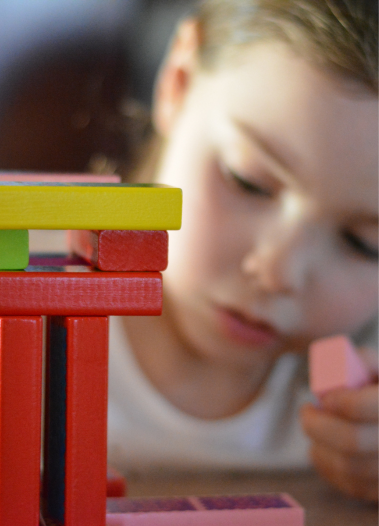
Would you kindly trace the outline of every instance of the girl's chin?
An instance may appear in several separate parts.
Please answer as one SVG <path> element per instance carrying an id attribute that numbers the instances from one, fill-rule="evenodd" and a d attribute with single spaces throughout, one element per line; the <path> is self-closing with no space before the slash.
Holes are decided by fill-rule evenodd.
<path id="1" fill-rule="evenodd" d="M 276 330 L 260 320 L 248 319 L 235 311 L 224 308 L 216 308 L 216 318 L 219 329 L 223 336 L 235 343 L 240 345 L 252 347 L 253 350 L 257 348 L 271 348 L 279 343 L 280 337 Z"/>

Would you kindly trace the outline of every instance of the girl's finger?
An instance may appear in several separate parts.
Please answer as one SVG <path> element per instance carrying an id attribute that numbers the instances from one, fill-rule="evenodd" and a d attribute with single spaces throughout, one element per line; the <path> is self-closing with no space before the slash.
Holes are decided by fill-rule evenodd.
<path id="1" fill-rule="evenodd" d="M 363 459 L 354 458 L 354 459 L 337 454 L 333 451 L 321 445 L 316 444 L 310 449 L 310 454 L 315 467 L 320 474 L 336 487 L 348 495 L 353 497 L 370 501 L 378 501 L 378 485 L 377 456 Z"/>
<path id="2" fill-rule="evenodd" d="M 301 419 L 304 431 L 310 438 L 316 442 L 341 453 L 351 455 L 364 455 L 378 452 L 378 426 L 375 424 L 362 424 L 351 422 L 331 414 L 321 409 L 315 407 L 311 404 L 308 404 L 301 409 Z"/>
<path id="3" fill-rule="evenodd" d="M 378 351 L 372 348 L 366 347 L 362 347 L 358 350 L 360 351 L 360 355 L 368 368 L 373 378 L 378 377 L 379 373 L 379 368 Z"/>
<path id="4" fill-rule="evenodd" d="M 365 422 L 378 423 L 378 384 L 372 384 L 359 389 L 340 389 L 331 391 L 323 396 L 321 400 L 321 404 L 322 408 L 333 413 L 335 415 L 357 422 Z"/>
<path id="5" fill-rule="evenodd" d="M 374 454 L 369 456 L 353 456 L 341 454 L 320 444 L 313 444 L 311 451 L 312 460 L 322 461 L 325 465 L 325 469 L 338 473 L 340 477 L 344 478 L 363 479 L 370 479 L 371 481 L 378 478 L 378 455 Z"/>

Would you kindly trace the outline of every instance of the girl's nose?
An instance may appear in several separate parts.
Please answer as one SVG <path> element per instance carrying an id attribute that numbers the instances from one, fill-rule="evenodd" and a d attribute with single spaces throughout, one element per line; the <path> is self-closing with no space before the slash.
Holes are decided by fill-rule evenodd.
<path id="1" fill-rule="evenodd" d="M 252 281 L 255 287 L 263 292 L 291 295 L 301 291 L 306 285 L 311 276 L 315 263 L 317 237 L 315 230 L 309 222 L 297 220 L 289 222 L 283 221 L 272 225 L 256 239 L 251 248 L 242 260 L 242 270 Z"/>

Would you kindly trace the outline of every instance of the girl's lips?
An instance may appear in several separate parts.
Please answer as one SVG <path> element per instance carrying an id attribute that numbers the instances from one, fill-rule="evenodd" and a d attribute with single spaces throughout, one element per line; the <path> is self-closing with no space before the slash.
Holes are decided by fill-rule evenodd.
<path id="1" fill-rule="evenodd" d="M 217 310 L 219 323 L 222 331 L 226 337 L 244 345 L 269 347 L 279 340 L 279 334 L 275 329 L 266 322 L 248 317 L 241 313 L 227 308 L 218 308 Z"/>

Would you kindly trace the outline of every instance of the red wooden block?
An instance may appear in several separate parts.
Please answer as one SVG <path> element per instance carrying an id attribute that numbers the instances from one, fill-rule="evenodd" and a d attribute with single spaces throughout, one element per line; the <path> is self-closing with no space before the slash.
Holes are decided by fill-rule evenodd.
<path id="1" fill-rule="evenodd" d="M 108 465 L 107 472 L 107 497 L 125 497 L 127 493 L 127 484 L 126 479 L 114 468 Z"/>
<path id="2" fill-rule="evenodd" d="M 69 244 L 70 250 L 103 271 L 162 271 L 166 269 L 168 262 L 168 231 L 126 230 L 71 230 L 69 234 Z"/>
<path id="3" fill-rule="evenodd" d="M 0 400 L 0 526 L 37 526 L 39 518 L 41 420 L 42 349 L 42 317 L 0 317 L 0 361 L 1 367 Z"/>
<path id="4" fill-rule="evenodd" d="M 65 526 L 105 526 L 106 505 L 107 447 L 106 427 L 107 423 L 108 333 L 108 319 L 104 317 L 51 317 L 49 321 L 47 372 L 47 402 L 45 430 L 45 450 L 43 496 L 45 517 Z"/>
<path id="5" fill-rule="evenodd" d="M 0 272 L 0 315 L 69 315 L 88 316 L 127 315 L 160 315 L 162 307 L 162 277 L 158 272 L 152 273 L 125 273 L 113 272 L 109 273 L 88 270 L 88 267 L 70 267 L 62 268 L 62 272 L 44 272 L 42 267 L 35 272 Z M 80 273 L 76 270 L 85 270 Z"/>

